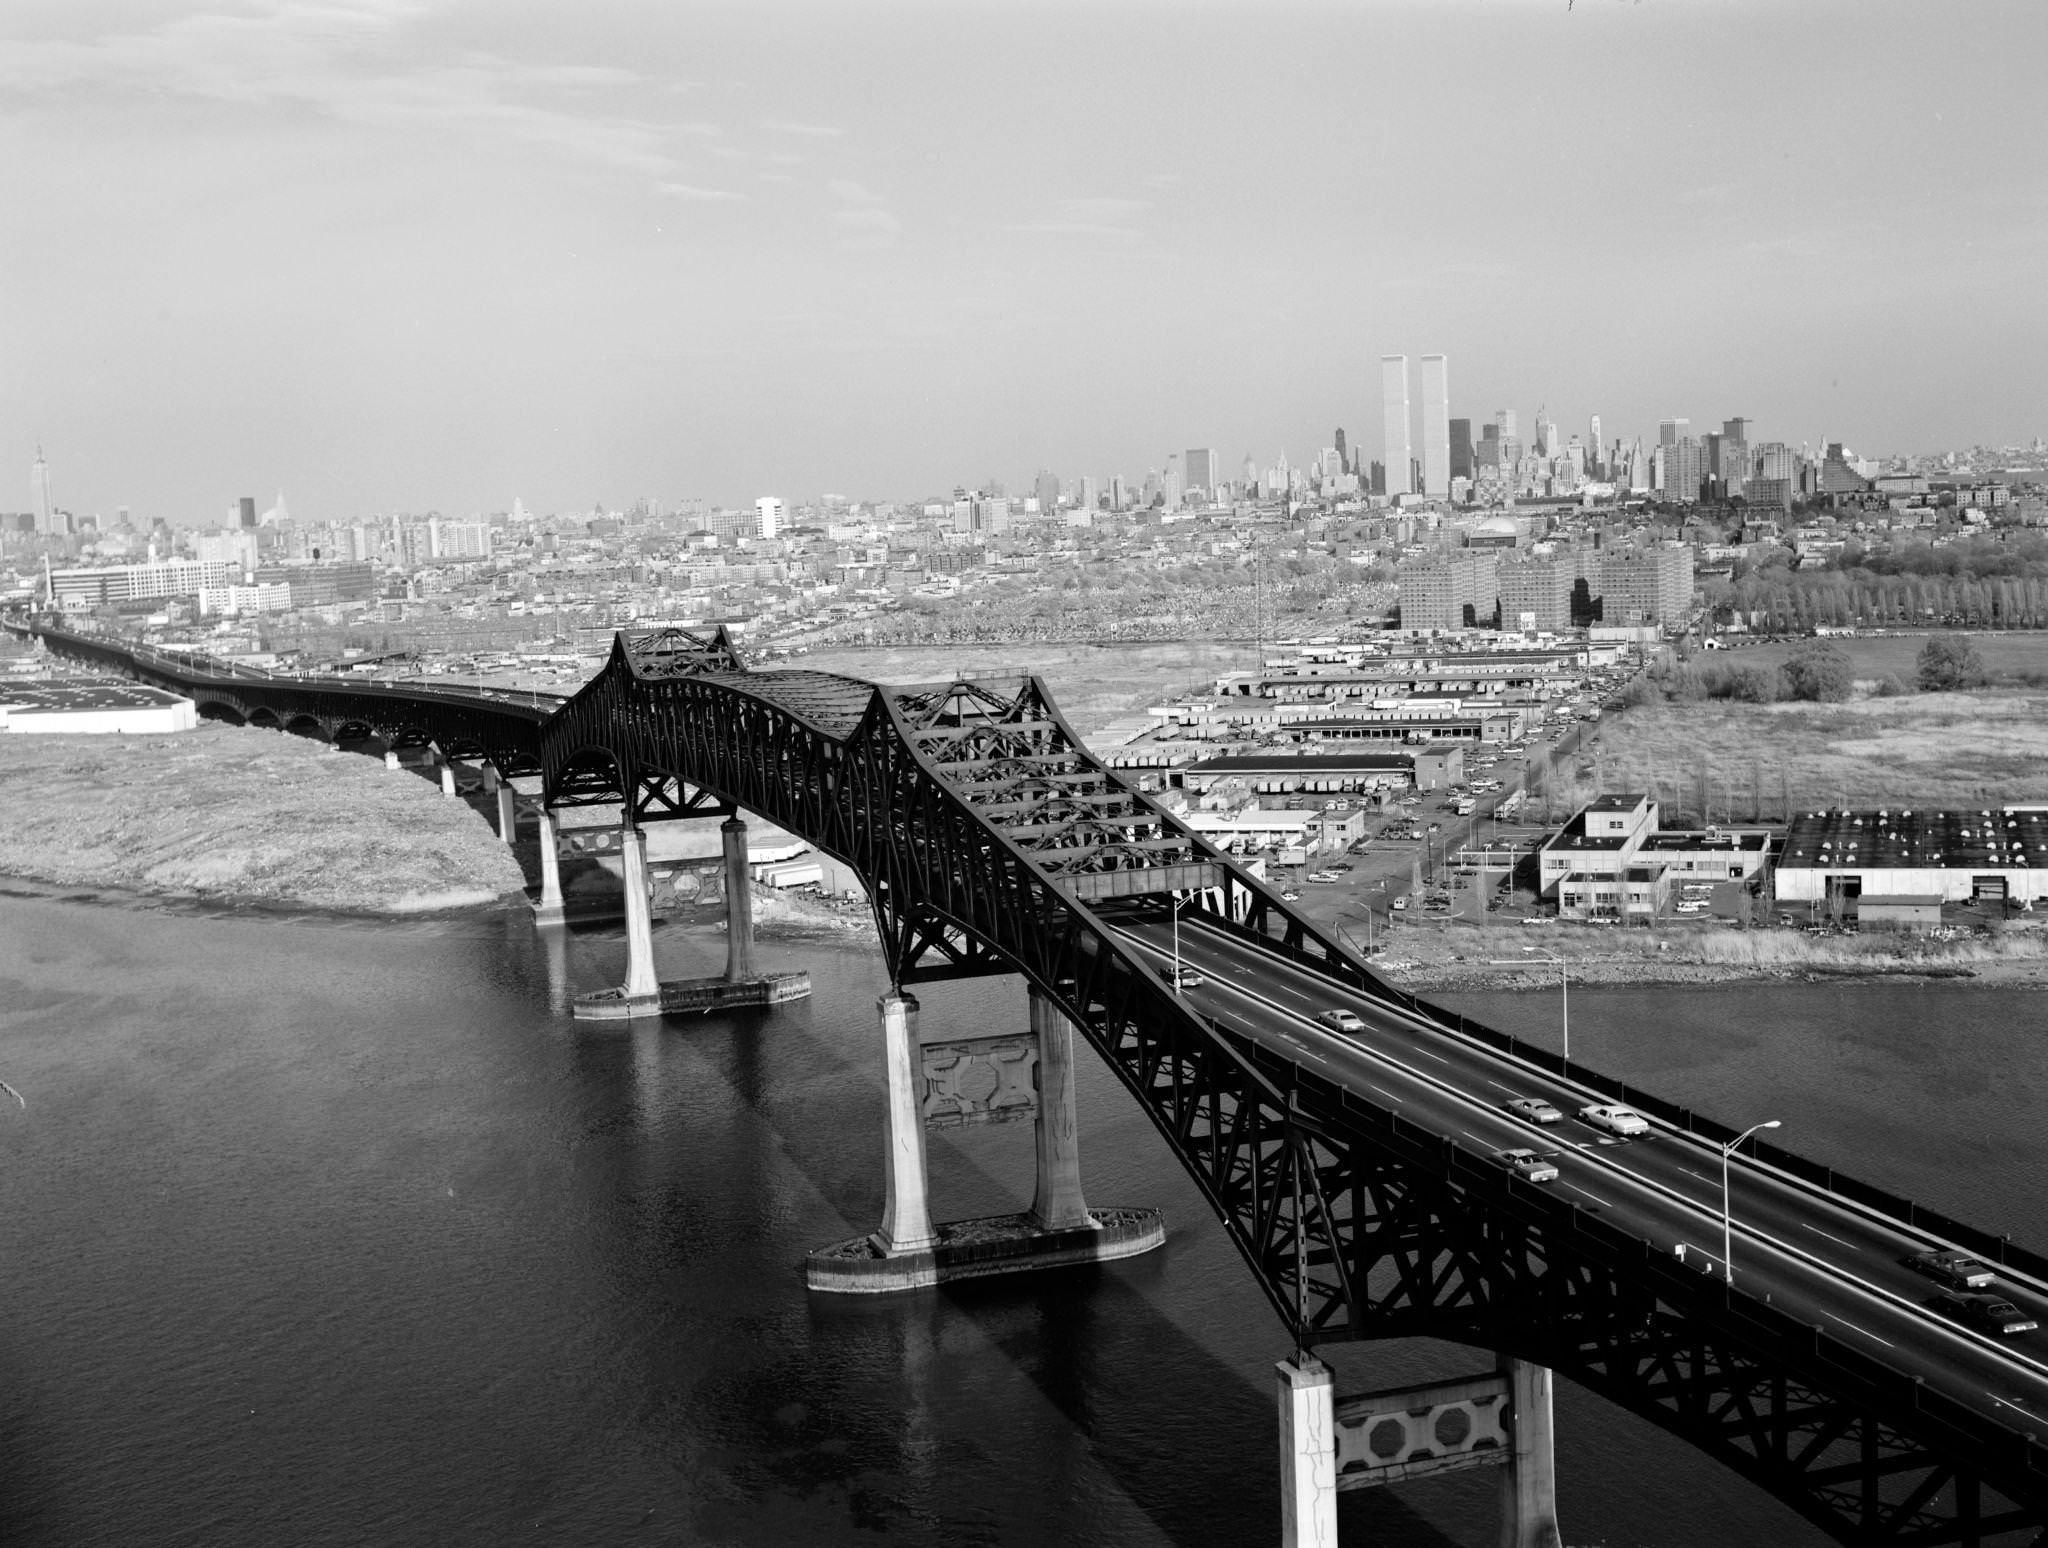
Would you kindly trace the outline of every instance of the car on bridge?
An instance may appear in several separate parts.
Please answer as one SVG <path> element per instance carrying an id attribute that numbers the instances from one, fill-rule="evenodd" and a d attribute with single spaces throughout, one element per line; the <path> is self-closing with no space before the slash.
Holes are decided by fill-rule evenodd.
<path id="1" fill-rule="evenodd" d="M 1649 1121 L 1632 1109 L 1616 1104 L 1593 1104 L 1579 1109 L 1578 1116 L 1584 1123 L 1619 1137 L 1629 1137 L 1648 1133 L 1650 1129 Z"/>
<path id="2" fill-rule="evenodd" d="M 1563 1121 L 1564 1113 L 1560 1108 L 1545 1100 L 1533 1097 L 1516 1097 L 1507 1100 L 1502 1105 L 1506 1111 L 1527 1121 L 1539 1124 L 1550 1124 Z"/>
<path id="3" fill-rule="evenodd" d="M 1177 992 L 1203 985 L 1207 982 L 1206 975 L 1191 967 L 1183 965 L 1177 968 L 1171 964 L 1160 965 L 1158 970 L 1162 979 Z"/>
<path id="4" fill-rule="evenodd" d="M 1532 1150 L 1524 1148 L 1510 1148 L 1493 1152 L 1490 1159 L 1523 1180 L 1533 1183 L 1553 1182 L 1561 1175 L 1557 1166 Z"/>
<path id="5" fill-rule="evenodd" d="M 1945 1292 L 1932 1297 L 1927 1303 L 1930 1308 L 1977 1331 L 1997 1336 L 2013 1336 L 2035 1330 L 2038 1325 L 2010 1301 L 1994 1294 Z"/>
<path id="6" fill-rule="evenodd" d="M 1366 1030 L 1363 1021 L 1353 1012 L 1343 1009 L 1331 1009 L 1318 1014 L 1316 1020 L 1323 1025 L 1333 1030 L 1343 1033 L 1358 1033 Z"/>
<path id="7" fill-rule="evenodd" d="M 1900 1260 L 1902 1264 L 1954 1291 L 1975 1290 L 1990 1285 L 1994 1275 L 1989 1267 L 1963 1253 L 1952 1251 L 1927 1251 L 1908 1255 Z"/>

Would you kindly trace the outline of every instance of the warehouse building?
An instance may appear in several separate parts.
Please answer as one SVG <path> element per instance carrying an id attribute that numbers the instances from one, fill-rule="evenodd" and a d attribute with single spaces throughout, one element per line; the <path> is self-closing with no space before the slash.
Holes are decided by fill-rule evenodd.
<path id="1" fill-rule="evenodd" d="M 1945 902 L 2008 901 L 2028 906 L 2048 893 L 2048 806 L 2024 805 L 1972 811 L 1921 809 L 1829 810 L 1798 814 L 1790 824 L 1776 875 L 1775 893 L 1782 902 L 1806 902 L 1855 908 L 1860 900 L 1937 896 Z"/>

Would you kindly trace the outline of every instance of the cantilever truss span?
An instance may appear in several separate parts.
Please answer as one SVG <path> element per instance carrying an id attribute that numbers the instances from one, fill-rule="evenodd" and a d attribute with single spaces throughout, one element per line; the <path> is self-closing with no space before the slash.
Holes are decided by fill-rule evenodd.
<path id="1" fill-rule="evenodd" d="M 621 802 L 640 821 L 747 809 L 783 826 L 851 865 L 866 880 L 892 975 L 900 982 L 1017 971 L 1060 1005 L 1133 1095 L 1193 1178 L 1297 1343 L 1421 1334 L 1463 1341 L 1548 1365 L 1712 1454 L 1845 1543 L 1980 1544 L 2048 1525 L 2048 1450 L 2006 1416 L 1931 1394 L 1877 1357 L 1673 1261 L 1665 1251 L 1548 1190 L 1528 1188 L 1389 1106 L 1195 1015 L 1125 944 L 1111 925 L 1188 896 L 1212 923 L 1346 986 L 1539 1063 L 1547 1058 L 1405 996 L 1088 753 L 1035 677 L 888 688 L 812 670 L 748 671 L 724 629 L 620 634 L 602 672 L 553 715 L 490 734 L 442 696 L 417 695 L 406 722 L 437 743 L 457 734 L 518 739 L 555 805 Z M 251 717 L 260 704 L 286 716 L 293 687 L 207 684 Z M 1708 1122 L 1577 1068 L 1573 1076 L 1709 1132 Z M 193 679 L 130 659 L 129 670 L 192 692 Z M 1971 1232 L 1970 1244 L 1998 1254 L 1997 1239 Z"/>

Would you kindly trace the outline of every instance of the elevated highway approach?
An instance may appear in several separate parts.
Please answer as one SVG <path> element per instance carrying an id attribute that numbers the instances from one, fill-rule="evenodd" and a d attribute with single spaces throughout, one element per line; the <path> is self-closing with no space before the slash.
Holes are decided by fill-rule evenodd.
<path id="1" fill-rule="evenodd" d="M 1034 1027 L 1063 1024 L 1109 1064 L 1209 1202 L 1292 1342 L 1294 1376 L 1313 1368 L 1315 1347 L 1346 1340 L 1427 1335 L 1490 1352 L 1521 1374 L 1554 1370 L 1722 1460 L 1845 1543 L 2033 1543 L 2048 1522 L 2048 1332 L 2012 1340 L 1977 1332 L 1928 1305 L 1938 1288 L 1899 1260 L 1932 1247 L 1976 1255 L 2026 1314 L 2048 1325 L 2048 1258 L 1740 1133 L 1757 1115 L 1702 1115 L 1408 996 L 1088 753 L 1035 677 L 886 687 L 821 672 L 750 672 L 724 630 L 622 632 L 602 672 L 561 705 L 307 679 L 257 680 L 31 624 L 52 651 L 190 694 L 204 713 L 307 730 L 364 725 L 536 782 L 542 807 L 611 806 L 626 827 L 678 817 L 756 812 L 846 863 L 865 883 L 895 988 L 894 1035 L 915 1041 L 907 989 L 926 979 L 1013 973 L 1031 989 Z M 1290 1541 L 1318 1541 L 1321 1477 L 1344 1487 L 1342 1460 L 1288 1498 Z M 1618 1143 L 1570 1115 L 1618 1101 L 1646 1115 L 1650 1132 Z M 1519 1146 L 1553 1158 L 1555 1181 L 1527 1182 L 1492 1159 Z M 1521 1452 L 1548 1412 L 1528 1401 L 1499 1433 Z M 1541 1126 L 1507 1112 L 1510 1097 L 1542 1097 L 1568 1116 Z M 892 1130 L 891 1209 L 911 1162 L 907 1131 Z M 1556 1542 L 1532 1506 L 1516 1543 Z M 1171 983 L 1176 940 L 1201 984 Z M 1042 1199 L 1060 1149 L 1041 1142 Z M 1316 1018 L 1351 1011 L 1360 1028 L 1341 1033 Z M 1085 1220 L 1075 1192 L 1050 1214 Z M 1041 1040 L 1041 1073 L 1058 1067 L 1054 1040 Z"/>

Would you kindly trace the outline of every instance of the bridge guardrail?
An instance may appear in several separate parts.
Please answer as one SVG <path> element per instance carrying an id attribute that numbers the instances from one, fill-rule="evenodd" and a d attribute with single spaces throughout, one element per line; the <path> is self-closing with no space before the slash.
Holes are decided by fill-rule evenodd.
<path id="1" fill-rule="evenodd" d="M 1874 1210 L 1908 1229 L 1934 1235 L 1999 1266 L 2048 1282 L 2048 1257 L 1997 1234 L 1788 1150 L 1752 1140 L 1754 1157 L 1823 1191 Z M 1367 973 L 1368 985 L 1380 983 L 1387 999 L 1493 1049 L 1630 1106 L 1719 1146 L 1732 1140 L 1742 1131 L 1717 1119 L 1603 1073 L 1564 1059 L 1560 1054 L 1387 985 L 1362 962 L 1348 964 Z M 1220 915 L 1209 914 L 1204 921 L 1330 977 L 1328 965 L 1313 954 Z"/>

